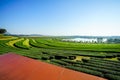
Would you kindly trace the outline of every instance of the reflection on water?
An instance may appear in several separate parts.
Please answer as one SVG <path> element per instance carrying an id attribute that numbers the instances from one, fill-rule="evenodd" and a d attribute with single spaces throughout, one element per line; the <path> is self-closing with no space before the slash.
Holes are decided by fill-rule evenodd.
<path id="1" fill-rule="evenodd" d="M 74 38 L 72 39 L 63 39 L 63 41 L 68 41 L 81 42 L 107 42 L 107 38 Z"/>

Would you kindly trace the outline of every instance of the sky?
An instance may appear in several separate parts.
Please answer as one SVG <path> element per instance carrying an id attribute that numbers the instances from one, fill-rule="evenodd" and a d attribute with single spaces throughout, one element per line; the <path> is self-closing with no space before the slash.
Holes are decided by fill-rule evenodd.
<path id="1" fill-rule="evenodd" d="M 51 35 L 55 35 L 60 36 L 71 35 L 90 36 L 120 36 L 120 0 L 0 0 L 0 28 L 5 28 L 9 33 L 14 34 L 34 34 Z"/>

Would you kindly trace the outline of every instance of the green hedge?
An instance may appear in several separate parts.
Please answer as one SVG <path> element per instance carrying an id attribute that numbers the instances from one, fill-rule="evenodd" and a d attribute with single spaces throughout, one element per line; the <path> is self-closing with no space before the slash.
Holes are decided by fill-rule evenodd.
<path id="1" fill-rule="evenodd" d="M 103 77 L 103 74 L 101 72 L 97 71 L 84 68 L 77 67 L 71 66 L 64 66 L 67 68 L 72 69 L 78 71 L 83 72 L 94 75 L 98 76 Z"/>
<path id="2" fill-rule="evenodd" d="M 23 41 L 25 40 L 23 40 L 16 42 L 14 45 L 15 47 L 23 49 L 29 50 L 30 47 L 26 47 L 28 46 L 23 45 Z"/>
<path id="3" fill-rule="evenodd" d="M 120 74 L 119 76 L 117 75 L 109 74 L 105 74 L 105 78 L 109 79 L 110 80 L 120 80 Z"/>
<path id="4" fill-rule="evenodd" d="M 69 63 L 62 61 L 54 59 L 51 59 L 51 62 L 57 63 L 61 65 L 61 66 L 65 66 L 70 65 Z"/>

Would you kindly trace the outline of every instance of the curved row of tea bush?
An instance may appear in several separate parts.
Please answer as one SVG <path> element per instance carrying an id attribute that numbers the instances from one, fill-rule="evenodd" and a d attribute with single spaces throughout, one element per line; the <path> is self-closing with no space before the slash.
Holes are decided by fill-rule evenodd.
<path id="1" fill-rule="evenodd" d="M 28 47 L 31 47 L 29 43 L 29 39 L 25 39 L 23 42 L 23 46 L 24 45 Z"/>
<path id="2" fill-rule="evenodd" d="M 0 54 L 8 53 L 9 52 L 13 52 L 13 49 L 15 51 L 19 50 L 14 46 L 13 42 L 15 42 L 20 40 L 22 39 L 12 39 L 8 40 L 0 40 Z M 12 44 L 11 42 L 12 40 Z"/>
<path id="3" fill-rule="evenodd" d="M 97 58 L 91 58 L 90 60 L 92 63 L 92 61 L 101 63 L 105 63 L 106 65 L 109 64 L 107 65 L 111 64 L 111 66 L 115 66 L 113 65 L 117 66 L 116 65 L 119 66 L 120 66 L 120 61 L 114 61 L 110 60 L 112 61 L 103 59 Z"/>
<path id="4" fill-rule="evenodd" d="M 66 59 L 61 59 L 63 60 L 50 60 L 55 63 L 60 64 L 60 65 L 65 67 L 68 68 L 75 70 L 80 71 L 87 73 L 91 74 L 90 73 L 91 70 L 101 72 L 99 73 L 103 73 L 98 75 L 98 73 L 94 72 L 92 72 L 92 75 L 96 75 L 101 77 L 105 77 L 105 74 L 117 75 L 118 77 L 120 75 L 120 71 L 116 69 L 118 69 L 119 68 L 115 68 L 107 66 L 95 64 L 89 63 L 88 62 L 74 61 Z"/>
<path id="5" fill-rule="evenodd" d="M 24 38 L 17 38 L 19 39 L 11 40 L 5 44 L 8 44 L 6 45 L 13 47 L 14 48 L 15 47 L 14 44 L 19 41 L 24 40 Z"/>
<path id="6" fill-rule="evenodd" d="M 104 77 L 110 80 L 120 80 L 120 76 L 111 74 L 105 74 Z"/>
<path id="7" fill-rule="evenodd" d="M 116 75 L 120 75 L 120 72 L 118 71 L 113 70 L 109 69 L 103 68 L 97 66 L 93 66 L 92 64 L 92 66 L 88 64 L 76 64 L 73 66 L 82 67 L 80 68 L 85 68 L 93 70 L 102 72 L 104 74 L 108 73 Z M 95 64 L 94 63 L 94 65 L 95 65 Z"/>
<path id="8" fill-rule="evenodd" d="M 98 76 L 103 77 L 103 74 L 101 72 L 89 69 L 81 67 L 77 67 L 70 64 L 66 62 L 58 60 L 53 59 L 50 61 L 58 64 L 59 64 L 64 67 L 78 71 L 83 72 L 94 75 Z"/>
<path id="9" fill-rule="evenodd" d="M 71 69 L 82 72 L 90 74 L 101 77 L 103 77 L 103 74 L 101 72 L 89 69 L 85 68 L 81 67 L 83 68 L 72 66 L 64 66 L 67 68 Z"/>
<path id="10" fill-rule="evenodd" d="M 47 47 L 48 49 L 48 46 L 47 46 L 43 44 L 38 43 L 35 39 L 30 39 L 30 41 L 29 41 L 31 46 L 39 48 L 46 48 Z"/>
<path id="11" fill-rule="evenodd" d="M 108 52 L 120 52 L 120 46 L 119 48 L 120 44 L 97 44 L 83 43 L 77 43 L 63 42 L 58 40 L 52 39 L 44 39 L 46 38 L 42 39 L 44 38 L 40 38 L 35 40 L 38 41 L 36 42 L 43 44 L 53 47 L 55 47 L 59 49 L 60 48 L 62 48 L 74 50 L 79 50 L 94 51 L 101 51 L 105 52 L 103 51 Z"/>
<path id="12" fill-rule="evenodd" d="M 93 62 L 95 61 L 91 61 L 94 63 L 88 62 L 76 62 L 68 60 L 62 59 L 62 61 L 67 62 L 71 64 L 76 65 L 76 64 L 81 66 L 81 65 L 85 66 L 84 65 L 97 68 L 103 72 L 103 73 L 107 73 L 108 72 L 112 74 L 120 75 L 120 68 L 117 67 L 120 67 L 120 66 L 115 67 L 117 66 L 116 65 L 111 67 L 112 66 L 107 65 L 103 64 L 105 65 L 100 65 L 99 62 L 95 63 Z M 111 65 L 112 65 L 112 64 L 111 63 Z"/>
<path id="13" fill-rule="evenodd" d="M 31 47 L 24 45 L 23 44 L 24 40 L 23 40 L 16 42 L 14 45 L 15 47 L 23 49 L 27 49 L 27 50 Z"/>

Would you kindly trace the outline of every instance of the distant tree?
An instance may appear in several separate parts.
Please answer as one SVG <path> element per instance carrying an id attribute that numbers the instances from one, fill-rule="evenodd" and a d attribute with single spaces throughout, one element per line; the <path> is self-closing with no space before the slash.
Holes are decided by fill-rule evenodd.
<path id="1" fill-rule="evenodd" d="M 7 32 L 7 30 L 5 29 L 0 28 L 0 34 L 3 34 Z"/>

